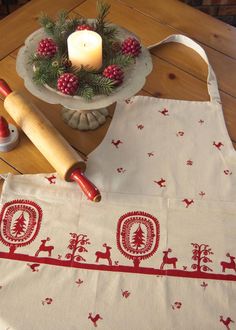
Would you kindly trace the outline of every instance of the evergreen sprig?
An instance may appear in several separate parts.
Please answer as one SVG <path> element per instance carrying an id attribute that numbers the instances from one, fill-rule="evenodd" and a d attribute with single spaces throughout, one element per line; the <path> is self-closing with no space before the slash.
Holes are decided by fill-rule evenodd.
<path id="1" fill-rule="evenodd" d="M 57 88 L 57 80 L 63 73 L 67 72 L 72 73 L 78 77 L 79 81 L 79 87 L 75 94 L 89 101 L 97 94 L 110 95 L 116 87 L 115 82 L 111 79 L 107 78 L 102 75 L 103 70 L 108 66 L 114 64 L 119 66 L 123 69 L 130 65 L 134 64 L 134 59 L 130 56 L 124 55 L 114 47 L 115 43 L 119 44 L 118 31 L 116 27 L 108 22 L 107 18 L 110 9 L 110 5 L 100 0 L 97 3 L 98 16 L 92 24 L 85 19 L 69 18 L 68 13 L 64 11 L 58 14 L 56 20 L 54 20 L 44 13 L 40 15 L 39 22 L 48 37 L 52 38 L 57 45 L 57 53 L 52 57 L 45 57 L 38 54 L 36 52 L 29 57 L 29 62 L 34 68 L 33 81 L 39 85 L 48 85 L 55 89 Z M 93 70 L 87 67 L 78 68 L 70 65 L 68 57 L 67 44 L 67 37 L 76 30 L 77 26 L 87 24 L 92 25 L 93 29 L 102 36 L 103 44 L 103 66 L 98 70 Z"/>
<path id="2" fill-rule="evenodd" d="M 132 64 L 134 64 L 134 58 L 131 56 L 120 54 L 118 54 L 118 55 L 112 58 L 111 57 L 109 61 L 109 65 L 110 65 L 114 64 L 120 66 L 122 68 L 124 68 Z"/>

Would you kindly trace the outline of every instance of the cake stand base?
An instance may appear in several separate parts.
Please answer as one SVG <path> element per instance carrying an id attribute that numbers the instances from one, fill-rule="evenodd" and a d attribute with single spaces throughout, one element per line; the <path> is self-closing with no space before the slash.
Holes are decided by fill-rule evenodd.
<path id="1" fill-rule="evenodd" d="M 83 130 L 93 130 L 104 124 L 109 113 L 108 112 L 107 108 L 104 108 L 96 110 L 86 111 L 88 110 L 81 111 L 66 109 L 68 108 L 63 107 L 61 111 L 61 114 L 64 122 L 74 129 Z"/>

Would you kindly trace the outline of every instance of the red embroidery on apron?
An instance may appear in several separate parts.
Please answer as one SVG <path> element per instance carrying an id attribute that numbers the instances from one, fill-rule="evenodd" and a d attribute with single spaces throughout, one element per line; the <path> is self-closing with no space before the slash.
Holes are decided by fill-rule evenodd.
<path id="1" fill-rule="evenodd" d="M 15 253 L 16 248 L 28 245 L 35 239 L 39 231 L 41 223 L 42 217 L 42 211 L 39 205 L 32 201 L 26 200 L 14 200 L 4 204 L 0 216 L 0 240 L 4 245 L 9 246 L 11 254 Z"/>
<path id="2" fill-rule="evenodd" d="M 158 247 L 159 241 L 160 229 L 158 220 L 153 216 L 147 213 L 139 211 L 136 211 L 127 213 L 120 217 L 118 221 L 117 230 L 117 246 L 121 253 L 128 259 L 132 259 L 135 267 L 139 267 L 141 260 L 149 258 L 155 253 Z"/>

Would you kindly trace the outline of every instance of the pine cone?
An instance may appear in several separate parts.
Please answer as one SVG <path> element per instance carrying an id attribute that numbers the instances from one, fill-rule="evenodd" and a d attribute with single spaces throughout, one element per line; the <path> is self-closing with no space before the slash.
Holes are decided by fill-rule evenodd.
<path id="1" fill-rule="evenodd" d="M 93 31 L 94 30 L 93 27 L 87 24 L 81 24 L 83 25 L 78 25 L 76 29 L 77 31 L 84 30 L 89 30 Z"/>
<path id="2" fill-rule="evenodd" d="M 78 77 L 71 73 L 63 73 L 59 78 L 57 82 L 57 86 L 58 90 L 67 95 L 74 95 L 76 92 L 79 86 L 79 82 Z"/>
<path id="3" fill-rule="evenodd" d="M 110 79 L 114 81 L 114 85 L 116 86 L 120 85 L 123 81 L 124 74 L 122 70 L 119 66 L 115 65 L 109 65 L 109 66 L 105 68 L 103 72 L 103 76 Z"/>
<path id="4" fill-rule="evenodd" d="M 44 39 L 43 39 L 39 42 L 37 50 L 37 54 L 41 56 L 48 57 L 52 57 L 56 54 L 57 50 L 57 46 L 55 42 L 50 38 L 46 38 Z"/>
<path id="5" fill-rule="evenodd" d="M 121 49 L 122 54 L 124 54 L 129 55 L 133 57 L 137 57 L 141 52 L 141 46 L 138 40 L 132 37 L 130 37 L 128 38 L 122 42 Z"/>

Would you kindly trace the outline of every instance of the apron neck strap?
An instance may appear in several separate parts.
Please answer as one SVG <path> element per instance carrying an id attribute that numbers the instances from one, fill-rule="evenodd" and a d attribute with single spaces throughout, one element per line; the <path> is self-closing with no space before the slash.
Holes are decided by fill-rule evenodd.
<path id="1" fill-rule="evenodd" d="M 217 81 L 215 74 L 208 60 L 206 53 L 200 45 L 188 37 L 187 37 L 183 35 L 171 35 L 166 38 L 160 42 L 152 45 L 148 47 L 149 50 L 159 45 L 171 42 L 175 42 L 180 43 L 186 46 L 191 48 L 199 54 L 203 59 L 206 63 L 208 67 L 208 74 L 207 81 L 208 93 L 210 97 L 211 102 L 220 102 L 220 98 Z"/>

